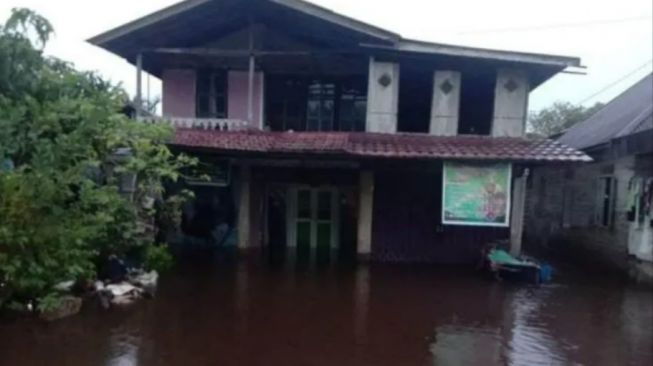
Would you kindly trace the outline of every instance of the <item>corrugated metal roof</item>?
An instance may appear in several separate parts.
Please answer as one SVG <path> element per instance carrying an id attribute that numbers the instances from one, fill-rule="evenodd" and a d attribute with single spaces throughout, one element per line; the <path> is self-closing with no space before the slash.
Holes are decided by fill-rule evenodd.
<path id="1" fill-rule="evenodd" d="M 559 138 L 559 142 L 578 149 L 584 149 L 605 143 L 615 138 L 626 136 L 649 129 L 653 129 L 653 74 L 650 74 L 612 100 L 603 108 L 586 120 L 575 125 Z"/>
<path id="2" fill-rule="evenodd" d="M 580 162 L 591 161 L 590 157 L 581 152 L 554 141 L 546 139 L 504 138 L 495 138 L 488 136 L 438 136 L 406 133 L 390 134 L 351 132 L 276 132 L 254 131 L 212 131 L 192 129 L 178 129 L 172 142 L 175 146 L 208 148 L 223 152 L 267 153 L 307 155 L 333 155 L 366 158 L 402 158 L 425 159 L 478 160 L 542 161 L 561 161 Z"/>

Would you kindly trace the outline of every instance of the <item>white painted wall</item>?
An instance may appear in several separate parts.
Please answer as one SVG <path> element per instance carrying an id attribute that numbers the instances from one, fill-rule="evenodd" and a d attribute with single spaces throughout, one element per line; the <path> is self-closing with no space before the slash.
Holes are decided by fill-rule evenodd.
<path id="1" fill-rule="evenodd" d="M 375 61 L 371 56 L 369 67 L 368 90 L 367 111 L 366 132 L 397 133 L 397 121 L 399 86 L 399 65 L 395 63 Z M 385 86 L 379 81 L 384 77 L 389 79 L 389 84 Z"/>
<path id="2" fill-rule="evenodd" d="M 163 71 L 162 80 L 162 110 L 163 116 L 170 117 L 177 117 L 194 118 L 196 114 L 195 102 L 196 76 L 195 70 L 187 69 L 168 69 Z"/>
<path id="3" fill-rule="evenodd" d="M 461 72 L 439 70 L 434 72 L 433 83 L 433 92 L 432 101 L 429 133 L 433 135 L 446 136 L 455 136 L 458 132 L 459 111 L 460 105 L 461 79 Z"/>
<path id="4" fill-rule="evenodd" d="M 492 136 L 497 137 L 522 137 L 524 133 L 527 114 L 528 97 L 530 90 L 529 81 L 525 73 L 518 70 L 506 69 L 499 69 L 497 75 L 497 80 L 495 90 L 494 115 L 492 129 Z M 512 85 L 514 89 L 509 88 Z"/>

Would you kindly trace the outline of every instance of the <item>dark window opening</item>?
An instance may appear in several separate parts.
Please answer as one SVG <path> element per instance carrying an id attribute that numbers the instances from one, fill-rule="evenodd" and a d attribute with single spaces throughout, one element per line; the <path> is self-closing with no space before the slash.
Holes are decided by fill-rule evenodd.
<path id="1" fill-rule="evenodd" d="M 402 64 L 399 85 L 399 94 L 398 121 L 397 128 L 399 132 L 411 132 L 428 133 L 430 126 L 430 117 L 433 89 L 433 70 L 422 67 L 414 67 Z"/>
<path id="2" fill-rule="evenodd" d="M 462 82 L 461 89 L 458 134 L 487 135 L 491 133 L 493 119 L 495 92 L 496 74 L 472 74 L 463 72 L 461 76 Z"/>
<path id="3" fill-rule="evenodd" d="M 227 118 L 227 86 L 226 71 L 222 70 L 201 70 L 197 73 L 196 90 L 196 117 L 201 118 Z"/>
<path id="4" fill-rule="evenodd" d="M 362 77 L 342 78 L 306 78 L 287 76 L 271 75 L 266 80 L 266 120 L 270 129 L 274 131 L 364 131 L 367 103 L 366 79 Z"/>
<path id="5" fill-rule="evenodd" d="M 606 227 L 612 226 L 614 213 L 615 191 L 615 179 L 612 177 L 599 177 L 598 198 L 597 196 L 599 205 L 597 214 L 599 225 Z"/>
<path id="6" fill-rule="evenodd" d="M 365 127 L 367 108 L 367 88 L 365 79 L 351 79 L 343 81 L 340 85 L 340 93 L 338 119 L 338 130 L 343 131 L 364 131 Z"/>
<path id="7" fill-rule="evenodd" d="M 331 82 L 323 82 L 319 80 L 313 80 L 308 86 L 307 112 L 306 121 L 306 130 L 311 131 L 332 131 L 334 127 L 334 112 L 336 88 L 335 84 Z"/>

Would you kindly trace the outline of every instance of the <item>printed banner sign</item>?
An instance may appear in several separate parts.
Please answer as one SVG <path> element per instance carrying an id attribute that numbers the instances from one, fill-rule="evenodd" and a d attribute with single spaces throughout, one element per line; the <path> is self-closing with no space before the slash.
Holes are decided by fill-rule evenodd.
<path id="1" fill-rule="evenodd" d="M 511 180 L 511 165 L 507 163 L 463 163 L 445 162 L 443 169 L 442 224 L 459 225 L 509 227 Z"/>

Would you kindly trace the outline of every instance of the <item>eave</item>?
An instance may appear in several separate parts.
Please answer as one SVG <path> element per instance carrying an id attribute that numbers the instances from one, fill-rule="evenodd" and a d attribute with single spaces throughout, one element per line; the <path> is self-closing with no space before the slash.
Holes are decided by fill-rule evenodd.
<path id="1" fill-rule="evenodd" d="M 481 136 L 436 136 L 424 134 L 408 133 L 387 134 L 355 132 L 288 132 L 246 131 L 216 131 L 196 129 L 177 129 L 174 137 L 170 144 L 178 148 L 201 149 L 218 153 L 255 155 L 266 156 L 281 155 L 303 157 L 333 157 L 357 159 L 450 160 L 481 161 L 537 162 L 588 162 L 593 160 L 583 152 L 570 148 L 552 140 Z"/>

